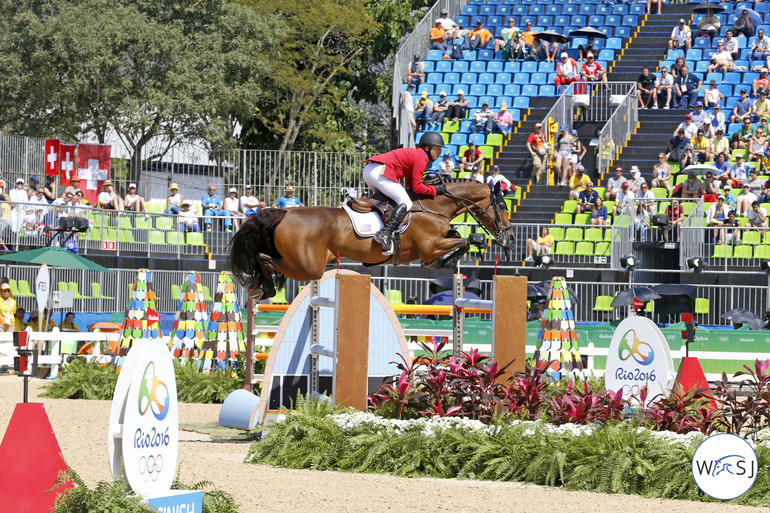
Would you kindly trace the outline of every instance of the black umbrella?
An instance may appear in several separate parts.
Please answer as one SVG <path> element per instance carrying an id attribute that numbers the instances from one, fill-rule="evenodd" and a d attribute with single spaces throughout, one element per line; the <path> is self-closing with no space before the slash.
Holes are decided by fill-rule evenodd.
<path id="1" fill-rule="evenodd" d="M 726 7 L 720 4 L 712 3 L 703 3 L 705 4 L 700 4 L 696 6 L 691 10 L 696 13 L 707 13 L 708 10 L 711 10 L 715 12 L 720 12 L 725 11 Z"/>
<path id="2" fill-rule="evenodd" d="M 429 293 L 434 294 L 447 290 L 452 290 L 454 285 L 454 281 L 452 276 L 440 276 L 433 280 L 433 281 L 429 286 Z M 477 278 L 471 277 L 463 279 L 463 285 L 465 289 L 475 294 L 480 295 L 481 293 L 481 283 Z"/>
<path id="3" fill-rule="evenodd" d="M 721 317 L 729 320 L 734 324 L 748 324 L 752 330 L 763 330 L 763 324 L 761 318 L 752 312 L 742 309 L 733 309 L 726 312 Z"/>
<path id="4" fill-rule="evenodd" d="M 572 287 L 568 286 L 566 289 L 570 296 L 569 298 L 573 305 L 577 304 L 580 300 Z M 551 282 L 550 280 L 545 280 L 536 284 L 545 289 L 549 291 Z"/>
<path id="5" fill-rule="evenodd" d="M 528 283 L 527 288 L 527 299 L 539 298 L 543 298 L 547 297 L 548 293 L 548 289 L 547 288 L 535 283 Z"/>
<path id="6" fill-rule="evenodd" d="M 615 296 L 611 304 L 612 307 L 616 307 L 633 305 L 633 299 L 635 298 L 645 303 L 661 298 L 661 296 L 649 287 L 631 287 L 631 288 L 618 292 Z"/>
<path id="7" fill-rule="evenodd" d="M 608 36 L 604 33 L 590 26 L 585 27 L 581 28 L 571 31 L 569 34 L 570 37 L 587 37 L 602 38 L 606 39 Z"/>
<path id="8" fill-rule="evenodd" d="M 651 288 L 662 297 L 656 301 L 655 310 L 657 314 L 670 314 L 693 313 L 696 294 L 696 287 L 692 285 L 672 284 L 659 284 Z"/>
<path id="9" fill-rule="evenodd" d="M 539 38 L 541 40 L 545 40 L 550 41 L 554 36 L 558 41 L 562 43 L 566 43 L 570 40 L 567 36 L 551 30 L 546 30 L 542 32 L 537 34 L 533 37 Z"/>

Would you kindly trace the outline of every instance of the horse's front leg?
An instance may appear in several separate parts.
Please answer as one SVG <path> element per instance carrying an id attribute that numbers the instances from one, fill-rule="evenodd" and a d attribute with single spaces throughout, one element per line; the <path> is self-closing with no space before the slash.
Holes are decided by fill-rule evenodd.
<path id="1" fill-rule="evenodd" d="M 425 267 L 433 269 L 448 268 L 454 267 L 461 257 L 468 252 L 470 245 L 468 239 L 462 238 L 439 238 L 437 239 L 429 239 L 430 244 L 426 246 L 429 248 L 420 254 L 421 259 L 425 262 Z"/>

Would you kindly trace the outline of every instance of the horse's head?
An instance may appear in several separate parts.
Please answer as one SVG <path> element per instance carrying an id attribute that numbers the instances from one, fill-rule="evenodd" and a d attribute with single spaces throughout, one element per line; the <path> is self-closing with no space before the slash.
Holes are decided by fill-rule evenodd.
<path id="1" fill-rule="evenodd" d="M 447 188 L 447 198 L 454 202 L 455 208 L 452 217 L 464 211 L 469 212 L 479 223 L 485 227 L 494 238 L 497 243 L 504 247 L 510 246 L 513 241 L 513 231 L 510 225 L 509 216 L 505 203 L 502 199 L 499 182 L 492 190 L 485 184 L 472 180 L 452 180 L 446 182 Z"/>

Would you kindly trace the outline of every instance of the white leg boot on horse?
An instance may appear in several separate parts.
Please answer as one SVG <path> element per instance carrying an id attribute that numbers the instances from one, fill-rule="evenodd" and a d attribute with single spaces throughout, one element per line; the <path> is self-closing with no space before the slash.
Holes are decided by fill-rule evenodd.
<path id="1" fill-rule="evenodd" d="M 375 234 L 374 238 L 383 248 L 382 255 L 392 255 L 394 250 L 393 245 L 393 234 L 398 228 L 408 212 L 408 207 L 404 204 L 399 204 L 393 211 L 390 217 L 384 224 L 383 228 Z"/>

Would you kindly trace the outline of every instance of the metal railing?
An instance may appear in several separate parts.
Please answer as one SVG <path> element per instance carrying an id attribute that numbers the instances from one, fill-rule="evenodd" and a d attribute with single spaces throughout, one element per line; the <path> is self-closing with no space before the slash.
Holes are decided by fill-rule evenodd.
<path id="1" fill-rule="evenodd" d="M 450 18 L 460 15 L 463 7 L 468 0 L 437 0 L 416 25 L 414 29 L 405 39 L 396 53 L 393 62 L 392 99 L 391 97 L 392 115 L 396 119 L 399 136 L 399 144 L 404 147 L 414 147 L 414 139 L 403 103 L 402 84 L 407 83 L 407 72 L 415 54 L 425 57 L 430 47 L 429 32 L 434 25 L 434 21 L 440 17 L 441 10 L 448 9 Z"/>
<path id="2" fill-rule="evenodd" d="M 612 161 L 618 156 L 621 149 L 627 142 L 637 125 L 638 119 L 638 102 L 636 96 L 636 83 L 610 83 L 610 92 L 591 97 L 590 109 L 583 109 L 585 121 L 608 121 L 598 134 L 597 172 L 599 176 L 607 172 Z M 593 85 L 594 90 L 602 85 Z M 603 117 L 610 112 L 612 113 L 607 118 Z"/>

